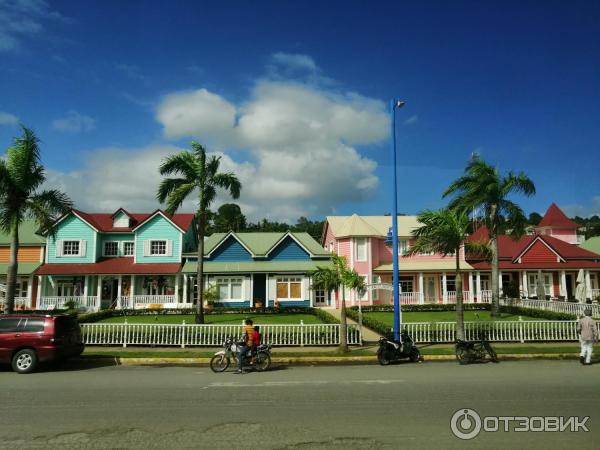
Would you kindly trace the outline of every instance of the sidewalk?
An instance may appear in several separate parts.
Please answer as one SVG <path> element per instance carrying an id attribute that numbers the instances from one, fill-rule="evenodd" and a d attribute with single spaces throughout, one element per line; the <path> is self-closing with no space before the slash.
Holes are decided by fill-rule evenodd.
<path id="1" fill-rule="evenodd" d="M 368 328 L 363 325 L 362 330 L 363 342 L 368 343 L 377 343 L 382 336 Z M 327 309 L 326 311 L 336 318 L 336 319 L 341 320 L 341 311 L 338 309 Z M 358 326 L 358 323 L 348 317 L 347 318 L 347 323 Z"/>

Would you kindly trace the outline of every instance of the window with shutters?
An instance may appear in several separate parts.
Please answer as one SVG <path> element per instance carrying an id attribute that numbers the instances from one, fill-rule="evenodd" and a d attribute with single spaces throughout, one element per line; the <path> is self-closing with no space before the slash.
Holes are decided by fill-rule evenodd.
<path id="1" fill-rule="evenodd" d="M 80 254 L 80 241 L 63 241 L 62 254 L 62 255 L 67 256 L 79 256 Z"/>
<path id="2" fill-rule="evenodd" d="M 302 295 L 302 287 L 301 283 L 302 281 L 301 277 L 278 277 L 277 279 L 276 286 L 277 300 L 296 300 L 301 299 Z"/>

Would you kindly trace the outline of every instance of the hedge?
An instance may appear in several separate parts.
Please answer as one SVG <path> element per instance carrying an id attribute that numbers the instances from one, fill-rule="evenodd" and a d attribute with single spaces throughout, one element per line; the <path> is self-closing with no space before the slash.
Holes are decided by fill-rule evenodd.
<path id="1" fill-rule="evenodd" d="M 418 305 L 402 305 L 402 312 L 427 312 L 450 311 L 455 311 L 455 304 L 420 304 Z M 393 305 L 370 305 L 361 307 L 363 312 L 393 312 L 394 308 Z M 477 311 L 490 310 L 492 305 L 484 303 L 475 304 L 463 304 L 463 309 L 466 311 Z M 346 310 L 358 311 L 358 306 L 352 306 Z"/>

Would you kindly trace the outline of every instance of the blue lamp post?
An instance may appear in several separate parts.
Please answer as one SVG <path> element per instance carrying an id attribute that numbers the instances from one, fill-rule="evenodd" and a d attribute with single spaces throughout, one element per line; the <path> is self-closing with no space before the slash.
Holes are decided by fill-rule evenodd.
<path id="1" fill-rule="evenodd" d="M 405 102 L 398 99 L 394 99 L 390 101 L 390 105 L 392 144 L 393 168 L 393 197 L 392 220 L 392 242 L 393 264 L 393 290 L 394 312 L 394 340 L 400 341 L 401 315 L 401 308 L 399 296 L 398 237 L 398 233 L 397 218 L 398 214 L 397 207 L 397 164 L 396 141 L 396 110 L 404 106 Z"/>

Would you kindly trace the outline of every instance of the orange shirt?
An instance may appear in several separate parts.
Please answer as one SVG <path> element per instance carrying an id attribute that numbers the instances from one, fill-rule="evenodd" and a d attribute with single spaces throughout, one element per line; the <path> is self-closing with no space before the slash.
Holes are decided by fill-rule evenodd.
<path id="1" fill-rule="evenodd" d="M 251 346 L 253 341 L 253 335 L 254 329 L 252 325 L 245 325 L 243 331 L 244 336 L 245 334 L 245 341 L 247 346 Z"/>

